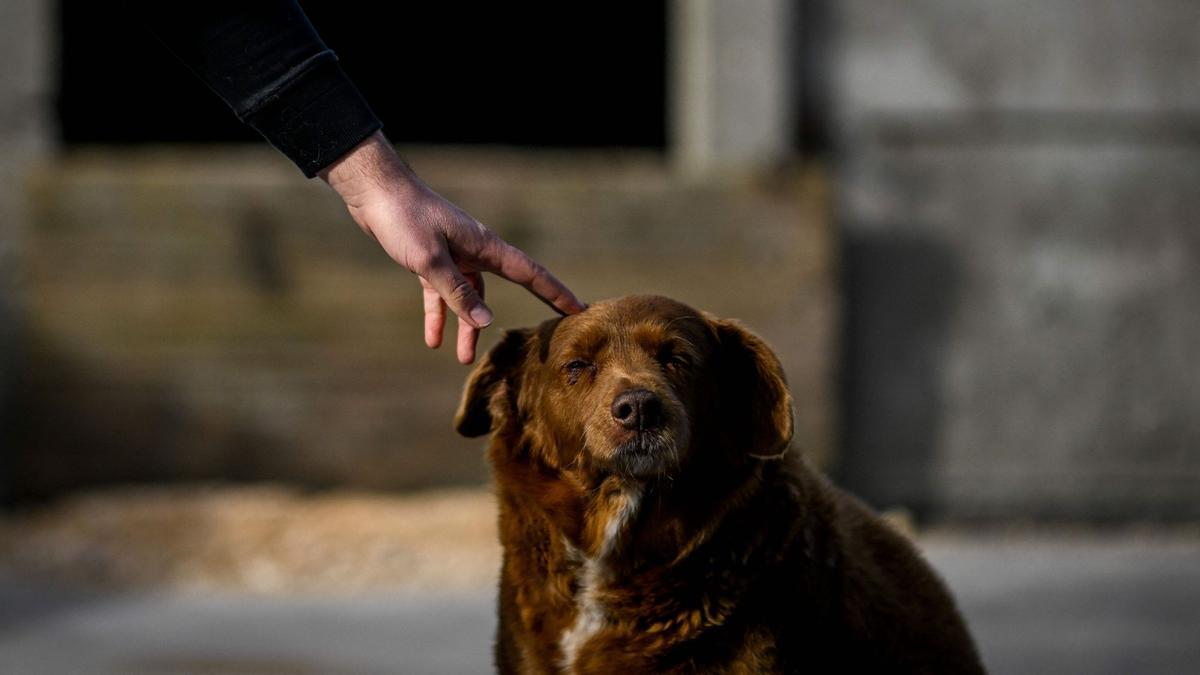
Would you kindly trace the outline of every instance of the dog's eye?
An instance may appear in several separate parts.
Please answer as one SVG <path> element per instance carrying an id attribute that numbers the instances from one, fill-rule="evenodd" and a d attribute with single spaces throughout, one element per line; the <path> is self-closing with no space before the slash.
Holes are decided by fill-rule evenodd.
<path id="1" fill-rule="evenodd" d="M 575 384 L 580 376 L 594 368 L 594 364 L 580 359 L 575 359 L 566 363 L 563 368 L 567 375 L 569 384 Z"/>
<path id="2" fill-rule="evenodd" d="M 688 357 L 682 353 L 671 351 L 673 350 L 665 349 L 658 353 L 657 358 L 658 362 L 665 368 L 674 369 L 686 368 L 690 365 L 690 361 Z"/>

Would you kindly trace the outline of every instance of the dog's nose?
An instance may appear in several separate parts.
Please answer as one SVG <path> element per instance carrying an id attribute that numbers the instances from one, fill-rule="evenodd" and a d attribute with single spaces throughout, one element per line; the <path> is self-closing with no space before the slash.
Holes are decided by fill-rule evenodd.
<path id="1" fill-rule="evenodd" d="M 661 402 L 657 395 L 645 389 L 640 389 L 623 392 L 614 399 L 611 409 L 611 414 L 615 420 L 627 429 L 645 430 L 656 427 L 660 423 L 662 409 Z"/>

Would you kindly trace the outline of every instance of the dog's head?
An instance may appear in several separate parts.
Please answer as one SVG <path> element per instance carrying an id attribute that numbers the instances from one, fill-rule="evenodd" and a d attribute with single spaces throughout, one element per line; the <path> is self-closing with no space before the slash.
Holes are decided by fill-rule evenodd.
<path id="1" fill-rule="evenodd" d="M 457 431 L 472 438 L 494 431 L 552 469 L 577 472 L 588 482 L 614 473 L 634 480 L 674 474 L 691 463 L 707 460 L 726 462 L 780 454 L 792 438 L 791 400 L 779 362 L 764 342 L 734 322 L 716 319 L 664 297 L 632 296 L 595 304 L 582 313 L 545 322 L 539 328 L 508 331 L 470 375 L 456 419 Z"/>

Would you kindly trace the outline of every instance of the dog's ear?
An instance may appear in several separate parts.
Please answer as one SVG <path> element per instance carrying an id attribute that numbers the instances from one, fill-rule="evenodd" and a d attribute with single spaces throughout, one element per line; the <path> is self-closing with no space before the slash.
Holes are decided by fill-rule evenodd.
<path id="1" fill-rule="evenodd" d="M 494 425 L 490 402 L 500 386 L 505 386 L 510 377 L 520 366 L 524 359 L 526 345 L 532 333 L 529 329 L 507 330 L 499 342 L 488 352 L 472 372 L 466 383 L 460 405 L 455 417 L 455 429 L 464 436 L 475 437 L 489 433 Z"/>
<path id="2" fill-rule="evenodd" d="M 749 438 L 749 454 L 756 457 L 771 457 L 779 455 L 787 449 L 793 434 L 793 412 L 792 401 L 782 366 L 776 356 L 764 341 L 734 321 L 712 319 L 719 345 L 719 378 L 722 425 L 740 438 Z"/>

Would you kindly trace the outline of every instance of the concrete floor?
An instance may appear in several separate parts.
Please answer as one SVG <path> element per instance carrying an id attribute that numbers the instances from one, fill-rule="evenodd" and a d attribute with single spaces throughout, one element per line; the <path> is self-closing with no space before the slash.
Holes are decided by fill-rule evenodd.
<path id="1" fill-rule="evenodd" d="M 222 593 L 210 594 L 151 593 L 123 594 L 71 591 L 6 580 L 0 583 L 0 673 L 295 674 L 320 673 L 410 673 L 428 675 L 490 672 L 490 639 L 494 624 L 492 590 L 290 597 Z M 1193 537 L 1076 536 L 1068 538 L 935 535 L 921 541 L 925 551 L 956 591 L 992 674 L 1123 675 L 1200 673 L 1200 539 Z"/>
<path id="2" fill-rule="evenodd" d="M 0 673 L 27 674 L 248 674 L 291 675 L 361 673 L 463 674 L 490 672 L 490 639 L 494 627 L 492 591 L 387 594 L 378 596 L 274 597 L 243 594 L 159 594 L 109 595 L 75 594 L 7 585 L 0 589 Z"/>
<path id="3" fill-rule="evenodd" d="M 1181 675 L 1200 672 L 1200 537 L 1091 537 L 1058 539 L 1010 537 L 990 539 L 934 538 L 923 542 L 924 550 L 955 592 L 974 633 L 989 671 L 995 674 Z"/>

